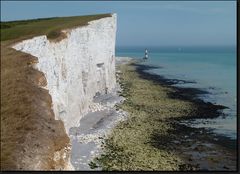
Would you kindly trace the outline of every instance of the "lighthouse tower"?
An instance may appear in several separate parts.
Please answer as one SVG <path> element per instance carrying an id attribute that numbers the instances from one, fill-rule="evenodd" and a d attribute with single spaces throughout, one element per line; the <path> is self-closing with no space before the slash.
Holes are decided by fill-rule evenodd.
<path id="1" fill-rule="evenodd" d="M 148 59 L 148 51 L 149 50 L 145 49 L 145 55 L 143 59 L 146 59 L 144 60 Z"/>

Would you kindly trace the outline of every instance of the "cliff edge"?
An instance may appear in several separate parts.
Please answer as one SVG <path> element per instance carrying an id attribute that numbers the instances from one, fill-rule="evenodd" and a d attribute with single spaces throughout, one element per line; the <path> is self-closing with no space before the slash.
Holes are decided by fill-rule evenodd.
<path id="1" fill-rule="evenodd" d="M 46 35 L 34 36 L 33 38 L 25 40 L 13 40 L 1 42 L 1 47 L 4 51 L 1 55 L 1 66 L 4 67 L 1 71 L 1 108 L 1 132 L 3 136 L 1 139 L 1 150 L 3 153 L 1 156 L 1 170 L 17 170 L 21 169 L 26 170 L 66 170 L 73 169 L 69 159 L 71 147 L 68 135 L 69 127 L 78 126 L 82 117 L 87 113 L 93 104 L 93 98 L 98 95 L 111 92 L 116 87 L 115 68 L 115 48 L 116 26 L 116 14 L 95 19 L 91 19 L 87 25 L 70 27 L 60 30 L 65 36 L 58 40 L 50 40 Z"/>
<path id="2" fill-rule="evenodd" d="M 114 13 L 112 16 L 89 22 L 89 25 L 66 30 L 62 31 L 66 34 L 66 38 L 58 42 L 52 42 L 48 40 L 46 36 L 33 37 L 33 39 L 25 40 L 13 46 L 14 49 L 30 54 L 38 58 L 39 63 L 35 65 L 37 69 L 45 74 L 47 82 L 46 88 L 48 89 L 53 101 L 53 107 L 55 118 L 63 121 L 68 133 L 70 127 L 77 126 L 79 123 L 80 118 L 88 112 L 94 96 L 104 93 L 108 93 L 116 86 L 115 69 L 115 46 L 116 24 L 116 16 Z"/>

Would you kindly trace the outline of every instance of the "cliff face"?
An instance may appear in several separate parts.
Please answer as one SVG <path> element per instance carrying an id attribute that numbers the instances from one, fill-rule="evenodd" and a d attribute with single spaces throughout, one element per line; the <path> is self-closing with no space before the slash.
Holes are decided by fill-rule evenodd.
<path id="1" fill-rule="evenodd" d="M 52 107 L 54 112 L 55 118 L 63 121 L 67 134 L 70 127 L 78 126 L 80 120 L 89 110 L 93 104 L 93 99 L 97 94 L 110 92 L 114 89 L 116 84 L 115 73 L 115 46 L 116 24 L 116 14 L 113 14 L 112 16 L 89 22 L 89 25 L 63 31 L 65 33 L 66 37 L 59 42 L 49 41 L 46 36 L 41 36 L 20 42 L 13 46 L 14 49 L 30 54 L 38 58 L 39 63 L 36 64 L 36 68 L 40 71 L 44 73 L 47 81 L 46 87 L 49 91 L 52 98 Z"/>

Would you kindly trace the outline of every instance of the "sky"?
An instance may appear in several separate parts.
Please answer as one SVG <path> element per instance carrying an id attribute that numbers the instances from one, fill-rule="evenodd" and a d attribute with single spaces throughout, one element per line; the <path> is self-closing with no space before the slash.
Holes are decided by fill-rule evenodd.
<path id="1" fill-rule="evenodd" d="M 158 47 L 165 46 L 232 46 L 236 45 L 236 1 L 147 1 L 119 1 L 115 2 L 105 1 L 106 2 L 86 1 L 81 2 L 79 1 L 1 1 L 1 21 L 6 21 L 27 19 L 62 16 L 72 16 L 105 13 L 117 13 L 117 46 L 156 46 Z"/>

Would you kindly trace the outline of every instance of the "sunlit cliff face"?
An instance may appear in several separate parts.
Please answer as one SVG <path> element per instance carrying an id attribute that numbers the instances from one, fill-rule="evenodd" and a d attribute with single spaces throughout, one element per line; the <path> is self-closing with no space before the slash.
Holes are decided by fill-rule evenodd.
<path id="1" fill-rule="evenodd" d="M 59 42 L 52 42 L 48 40 L 46 36 L 35 37 L 31 39 L 22 41 L 12 47 L 18 50 L 25 52 L 37 57 L 39 62 L 36 66 L 36 68 L 44 73 L 47 80 L 47 88 L 52 98 L 53 109 L 56 119 L 61 119 L 64 123 L 67 133 L 70 127 L 79 126 L 79 120 L 89 111 L 89 107 L 93 104 L 93 97 L 99 93 L 107 93 L 114 89 L 116 85 L 115 70 L 115 47 L 116 25 L 116 14 L 113 14 L 112 16 L 89 22 L 89 25 L 63 31 L 68 36 Z"/>

